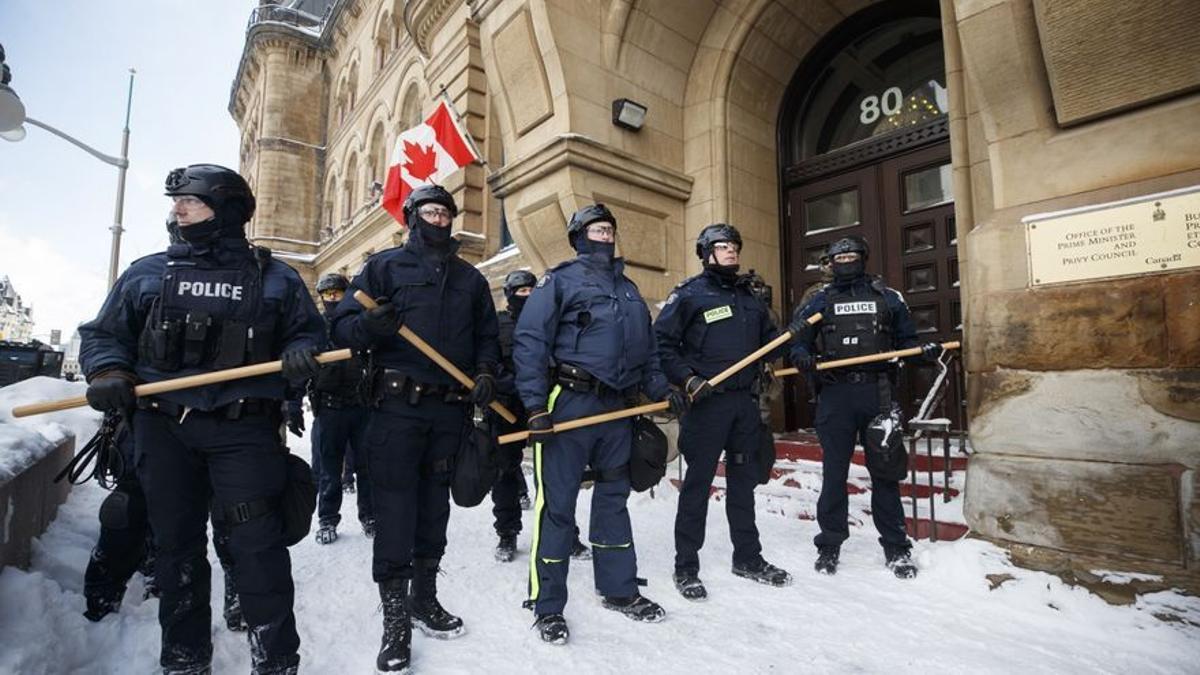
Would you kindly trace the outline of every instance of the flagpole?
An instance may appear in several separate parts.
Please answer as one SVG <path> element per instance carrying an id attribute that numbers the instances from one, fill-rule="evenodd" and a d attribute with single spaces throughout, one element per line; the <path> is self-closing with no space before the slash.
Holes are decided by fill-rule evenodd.
<path id="1" fill-rule="evenodd" d="M 467 128 L 465 128 L 464 117 L 456 108 L 453 102 L 448 95 L 447 86 L 442 84 L 437 95 L 444 100 L 457 121 L 464 126 L 462 135 L 477 158 L 477 161 L 483 166 L 487 168 L 488 164 L 483 155 L 478 148 L 473 137 Z"/>

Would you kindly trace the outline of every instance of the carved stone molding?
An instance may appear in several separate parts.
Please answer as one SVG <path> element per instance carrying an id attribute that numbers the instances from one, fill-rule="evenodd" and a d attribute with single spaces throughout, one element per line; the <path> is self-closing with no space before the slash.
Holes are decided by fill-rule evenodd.
<path id="1" fill-rule="evenodd" d="M 495 196 L 502 198 L 565 167 L 573 167 L 592 172 L 647 189 L 684 202 L 691 196 L 693 177 L 623 151 L 617 150 L 585 136 L 574 134 L 564 134 L 558 136 L 526 156 L 510 162 L 489 176 L 488 181 Z"/>
<path id="2" fill-rule="evenodd" d="M 427 57 L 431 54 L 429 48 L 432 37 L 445 22 L 448 16 L 464 0 L 406 0 L 403 12 L 405 28 L 422 54 Z"/>
<path id="3" fill-rule="evenodd" d="M 926 123 L 871 139 L 825 154 L 786 168 L 784 172 L 784 183 L 788 185 L 848 169 L 872 162 L 900 151 L 935 143 L 949 138 L 948 117 L 943 116 Z"/>

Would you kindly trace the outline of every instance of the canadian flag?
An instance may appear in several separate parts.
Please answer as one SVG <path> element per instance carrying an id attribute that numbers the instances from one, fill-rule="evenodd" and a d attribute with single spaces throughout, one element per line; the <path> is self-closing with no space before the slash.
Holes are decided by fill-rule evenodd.
<path id="1" fill-rule="evenodd" d="M 439 184 L 461 168 L 478 159 L 457 123 L 447 103 L 443 100 L 422 123 L 401 133 L 397 139 L 392 155 L 385 184 L 382 205 L 399 223 L 405 223 L 402 207 L 405 200 L 412 190 L 422 185 Z"/>

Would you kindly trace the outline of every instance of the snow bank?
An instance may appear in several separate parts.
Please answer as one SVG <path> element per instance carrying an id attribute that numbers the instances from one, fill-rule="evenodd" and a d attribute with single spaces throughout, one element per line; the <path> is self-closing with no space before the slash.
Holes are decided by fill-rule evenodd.
<path id="1" fill-rule="evenodd" d="M 573 633 L 569 647 L 545 646 L 530 629 L 534 617 L 520 606 L 526 592 L 533 512 L 525 512 L 515 563 L 494 562 L 491 505 L 453 511 L 439 590 L 443 605 L 464 617 L 468 635 L 448 642 L 414 634 L 414 667 L 420 673 L 748 673 L 847 672 L 1196 673 L 1200 642 L 1200 599 L 1169 592 L 1144 595 L 1132 606 L 1116 607 L 1051 575 L 1015 567 L 1002 549 L 978 540 L 917 544 L 914 553 L 922 572 L 914 581 L 897 581 L 886 568 L 869 516 L 852 525 L 836 577 L 819 576 L 813 569 L 815 522 L 772 514 L 772 498 L 758 497 L 758 523 L 766 559 L 794 573 L 794 585 L 778 590 L 731 576 L 729 568 L 732 552 L 721 501 L 711 502 L 701 573 L 711 596 L 706 603 L 689 603 L 672 588 L 673 526 L 678 494 L 664 482 L 654 498 L 638 493 L 629 500 L 644 594 L 664 605 L 669 617 L 661 624 L 638 624 L 601 607 L 593 589 L 591 563 L 571 563 L 567 617 Z M 155 672 L 158 653 L 157 600 L 141 601 L 141 578 L 135 576 L 120 613 L 94 625 L 83 619 L 82 572 L 97 534 L 96 512 L 105 492 L 91 484 L 74 489 L 56 521 L 34 546 L 32 570 L 0 572 L 0 674 Z M 378 591 L 371 579 L 371 542 L 358 530 L 354 498 L 344 500 L 339 541 L 320 547 L 310 537 L 290 550 L 297 591 L 296 605 L 303 673 L 371 673 L 381 634 Z M 248 672 L 249 652 L 244 635 L 225 631 L 218 618 L 224 580 L 210 551 L 213 568 L 214 673 Z M 583 491 L 576 517 L 587 539 L 591 491 Z M 294 453 L 309 457 L 308 439 L 288 438 Z M 809 503 L 792 499 L 803 511 L 816 512 L 814 492 Z M 1011 577 L 993 589 L 995 575 Z"/>
<path id="2" fill-rule="evenodd" d="M 102 418 L 101 414 L 86 406 L 69 410 L 21 418 L 12 418 L 11 411 L 14 406 L 38 402 L 80 396 L 86 391 L 86 384 L 39 376 L 0 388 L 0 483 L 7 482 L 48 454 L 64 439 L 73 435 L 77 443 L 77 448 L 94 434 Z"/>

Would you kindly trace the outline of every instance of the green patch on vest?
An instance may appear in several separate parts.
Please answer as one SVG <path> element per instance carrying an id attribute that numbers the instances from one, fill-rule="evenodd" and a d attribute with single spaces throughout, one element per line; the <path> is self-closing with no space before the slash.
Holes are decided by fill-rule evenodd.
<path id="1" fill-rule="evenodd" d="M 726 305 L 720 307 L 714 308 L 704 312 L 703 316 L 706 323 L 709 324 L 733 317 L 733 311 L 730 305 Z"/>

